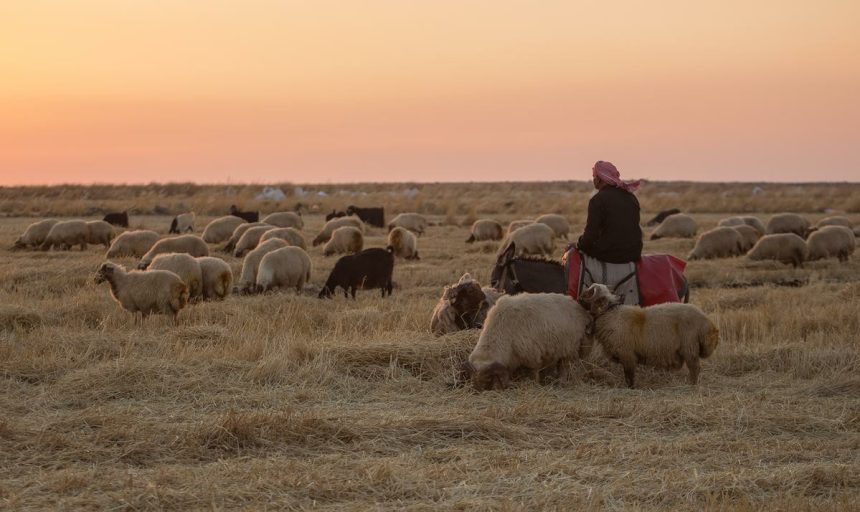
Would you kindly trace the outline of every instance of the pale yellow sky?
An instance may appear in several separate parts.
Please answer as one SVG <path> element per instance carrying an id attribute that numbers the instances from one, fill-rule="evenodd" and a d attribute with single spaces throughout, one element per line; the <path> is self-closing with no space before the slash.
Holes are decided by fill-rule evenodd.
<path id="1" fill-rule="evenodd" d="M 30 0 L 0 3 L 0 184 L 75 182 L 222 181 L 392 181 L 586 179 L 594 159 L 614 160 L 625 176 L 658 179 L 818 181 L 860 179 L 860 1 L 665 2 L 479 1 L 306 1 Z"/>

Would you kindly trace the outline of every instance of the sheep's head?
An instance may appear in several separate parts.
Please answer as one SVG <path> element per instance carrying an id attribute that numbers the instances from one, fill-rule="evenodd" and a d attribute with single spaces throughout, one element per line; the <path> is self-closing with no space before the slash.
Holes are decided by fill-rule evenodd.
<path id="1" fill-rule="evenodd" d="M 239 212 L 238 207 L 237 209 L 236 205 L 231 205 L 229 210 L 231 215 L 234 215 Z"/>
<path id="2" fill-rule="evenodd" d="M 579 297 L 579 303 L 594 316 L 599 316 L 606 312 L 611 307 L 622 303 L 622 298 L 612 293 L 606 285 L 595 283 L 588 287 Z"/>
<path id="3" fill-rule="evenodd" d="M 111 279 L 114 273 L 117 269 L 117 267 L 114 263 L 106 262 L 100 266 L 95 275 L 94 280 L 95 284 L 100 284 Z"/>
<path id="4" fill-rule="evenodd" d="M 149 266 L 151 262 L 147 261 L 142 261 L 138 264 L 137 268 L 140 270 L 146 270 Z"/>
<path id="5" fill-rule="evenodd" d="M 500 363 L 496 362 L 474 373 L 472 379 L 473 384 L 476 390 L 482 391 L 487 390 L 502 390 L 508 387 L 510 383 L 510 373 L 508 369 Z"/>

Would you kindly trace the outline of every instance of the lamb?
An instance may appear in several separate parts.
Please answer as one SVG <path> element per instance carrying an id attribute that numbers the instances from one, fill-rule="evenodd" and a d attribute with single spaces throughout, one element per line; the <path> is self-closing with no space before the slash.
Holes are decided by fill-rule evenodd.
<path id="1" fill-rule="evenodd" d="M 537 218 L 535 222 L 545 224 L 551 228 L 552 228 L 555 233 L 556 237 L 561 238 L 568 239 L 568 235 L 570 231 L 570 225 L 566 218 L 561 215 L 555 214 L 545 214 Z"/>
<path id="2" fill-rule="evenodd" d="M 590 352 L 592 345 L 586 333 L 591 320 L 587 311 L 569 296 L 561 294 L 540 294 L 503 295 L 489 312 L 479 339 L 466 364 L 466 374 L 471 377 L 474 387 L 479 390 L 504 389 L 509 385 L 512 373 L 522 367 L 531 370 L 532 375 L 538 382 L 541 368 L 556 367 L 561 381 L 567 381 L 569 362 L 586 357 Z"/>
<path id="3" fill-rule="evenodd" d="M 256 285 L 257 275 L 260 263 L 263 257 L 270 252 L 288 246 L 287 242 L 281 239 L 273 238 L 261 243 L 244 258 L 239 281 L 234 291 L 237 293 L 251 293 L 255 291 Z"/>
<path id="4" fill-rule="evenodd" d="M 243 219 L 247 222 L 250 223 L 259 222 L 259 211 L 242 211 L 238 209 L 236 205 L 231 205 L 229 210 L 229 214 Z"/>
<path id="5" fill-rule="evenodd" d="M 172 272 L 159 270 L 147 271 L 134 271 L 128 272 L 122 267 L 110 262 L 106 262 L 101 265 L 96 274 L 94 281 L 97 285 L 106 281 L 110 283 L 111 295 L 122 308 L 134 314 L 140 312 L 143 318 L 153 313 L 172 314 L 175 322 L 180 311 L 187 305 L 189 297 L 188 288 L 178 276 Z"/>
<path id="6" fill-rule="evenodd" d="M 130 257 L 138 258 L 146 254 L 159 239 L 159 234 L 154 231 L 148 230 L 136 230 L 123 232 L 114 240 L 107 252 L 107 258 Z"/>
<path id="7" fill-rule="evenodd" d="M 173 218 L 171 225 L 169 229 L 169 234 L 178 234 L 182 233 L 193 232 L 194 230 L 195 212 L 189 212 L 178 215 Z"/>
<path id="8" fill-rule="evenodd" d="M 236 258 L 241 257 L 251 250 L 257 247 L 262 236 L 266 232 L 274 228 L 268 225 L 264 225 L 247 229 L 242 235 L 237 242 L 233 253 Z"/>
<path id="9" fill-rule="evenodd" d="M 807 245 L 801 237 L 793 233 L 768 234 L 760 239 L 747 254 L 747 258 L 753 261 L 764 260 L 775 260 L 786 264 L 790 263 L 795 267 L 802 267 L 803 262 L 808 258 L 808 250 Z"/>
<path id="10" fill-rule="evenodd" d="M 385 249 L 379 248 L 366 249 L 358 253 L 341 257 L 335 264 L 323 288 L 319 294 L 319 298 L 330 298 L 338 286 L 343 287 L 345 298 L 350 291 L 354 300 L 357 289 L 365 289 L 380 288 L 384 299 L 386 291 L 390 297 L 393 288 L 392 277 L 394 262 L 393 246 Z"/>
<path id="11" fill-rule="evenodd" d="M 793 233 L 802 238 L 807 236 L 810 225 L 807 219 L 799 215 L 791 213 L 773 215 L 768 222 L 766 230 L 767 234 Z"/>
<path id="12" fill-rule="evenodd" d="M 209 256 L 205 256 L 196 258 L 201 270 L 203 287 L 202 292 L 202 298 L 205 300 L 221 300 L 227 297 L 231 291 L 233 279 L 232 271 L 229 265 L 222 259 Z"/>
<path id="13" fill-rule="evenodd" d="M 427 227 L 428 223 L 425 217 L 417 213 L 401 213 L 394 218 L 388 225 L 388 229 L 389 233 L 394 227 L 402 227 L 414 233 L 419 236 L 423 234 Z"/>
<path id="14" fill-rule="evenodd" d="M 691 238 L 696 235 L 698 228 L 696 221 L 691 216 L 684 214 L 678 214 L 667 217 L 655 230 L 651 236 L 651 240 L 656 240 L 662 238 Z"/>
<path id="15" fill-rule="evenodd" d="M 277 212 L 267 215 L 262 222 L 276 227 L 287 228 L 303 229 L 304 225 L 304 221 L 300 215 L 294 212 L 290 212 Z"/>
<path id="16" fill-rule="evenodd" d="M 313 247 L 327 242 L 331 237 L 333 232 L 338 228 L 345 226 L 352 226 L 357 228 L 364 232 L 364 225 L 361 220 L 355 217 L 336 217 L 326 222 L 320 233 L 316 236 L 312 242 Z"/>
<path id="17" fill-rule="evenodd" d="M 195 257 L 209 256 L 209 250 L 207 244 L 199 237 L 195 235 L 181 235 L 173 237 L 158 240 L 141 259 L 138 268 L 142 270 L 147 268 L 155 257 L 160 254 L 167 253 L 186 253 Z"/>
<path id="18" fill-rule="evenodd" d="M 479 283 L 472 278 L 470 274 L 466 272 L 455 285 L 446 286 L 431 315 L 430 331 L 436 335 L 442 335 L 465 329 L 481 328 L 485 320 L 489 309 L 492 305 L 487 297 L 485 289 L 481 288 Z M 494 292 L 492 300 L 493 305 L 498 297 Z"/>
<path id="19" fill-rule="evenodd" d="M 205 228 L 202 235 L 204 241 L 211 244 L 224 242 L 229 239 L 236 229 L 236 228 L 245 223 L 244 219 L 230 215 L 217 218 L 211 221 Z"/>
<path id="20" fill-rule="evenodd" d="M 646 222 L 645 226 L 652 227 L 658 225 L 664 221 L 667 217 L 681 213 L 680 209 L 674 208 L 673 209 L 665 210 L 661 211 L 656 215 L 648 221 Z"/>
<path id="21" fill-rule="evenodd" d="M 172 272 L 180 277 L 188 288 L 189 300 L 193 301 L 202 297 L 203 291 L 203 279 L 201 267 L 197 259 L 186 253 L 163 253 L 156 256 L 149 265 L 148 270 L 163 270 Z"/>
<path id="22" fill-rule="evenodd" d="M 288 246 L 267 253 L 260 262 L 256 280 L 256 292 L 260 293 L 280 288 L 295 288 L 297 293 L 301 293 L 305 283 L 310 282 L 312 266 L 310 258 L 304 250 L 298 247 Z"/>
<path id="23" fill-rule="evenodd" d="M 762 233 L 758 231 L 754 226 L 746 225 L 734 226 L 730 227 L 737 231 L 741 236 L 742 241 L 741 248 L 741 253 L 744 254 L 750 250 L 761 237 Z"/>
<path id="24" fill-rule="evenodd" d="M 81 251 L 86 250 L 89 237 L 89 229 L 86 222 L 81 220 L 68 220 L 58 222 L 52 226 L 40 247 L 41 250 L 46 251 L 54 247 L 58 247 L 62 249 L 67 250 L 76 245 L 80 246 Z"/>
<path id="25" fill-rule="evenodd" d="M 720 226 L 732 227 L 746 225 L 752 227 L 757 230 L 760 237 L 766 233 L 766 229 L 761 220 L 753 216 L 735 216 L 722 219 L 717 225 Z"/>
<path id="26" fill-rule="evenodd" d="M 507 230 L 507 236 L 511 234 L 517 230 L 523 227 L 534 223 L 536 221 L 527 219 L 523 219 L 521 220 L 516 220 L 509 223 Z"/>
<path id="27" fill-rule="evenodd" d="M 811 261 L 833 257 L 837 257 L 840 262 L 847 262 L 854 251 L 856 242 L 856 238 L 852 230 L 848 227 L 840 225 L 826 225 L 811 233 L 807 241 L 808 251 L 808 260 Z"/>
<path id="28" fill-rule="evenodd" d="M 87 243 L 95 245 L 102 244 L 106 249 L 110 247 L 111 243 L 115 236 L 114 230 L 110 223 L 100 220 L 90 221 L 86 223 L 89 231 Z"/>
<path id="29" fill-rule="evenodd" d="M 111 212 L 106 214 L 102 220 L 112 225 L 119 227 L 128 228 L 129 224 L 128 211 L 124 211 L 122 212 Z"/>
<path id="30" fill-rule="evenodd" d="M 252 223 L 244 223 L 237 226 L 221 251 L 227 253 L 232 253 L 242 235 L 249 229 L 261 226 L 267 226 L 267 224 L 260 222 L 256 222 Z"/>
<path id="31" fill-rule="evenodd" d="M 687 257 L 691 260 L 720 258 L 736 256 L 745 253 L 744 249 L 744 239 L 740 232 L 732 227 L 718 226 L 700 235 L 693 249 Z M 742 226 L 746 228 L 754 229 L 748 226 Z"/>
<path id="32" fill-rule="evenodd" d="M 54 219 L 46 219 L 30 224 L 21 236 L 16 239 L 10 250 L 19 250 L 27 248 L 38 248 L 45 240 L 51 229 L 58 221 Z"/>
<path id="33" fill-rule="evenodd" d="M 285 228 L 275 228 L 265 232 L 260 239 L 260 243 L 273 238 L 278 238 L 286 241 L 289 245 L 299 247 L 306 250 L 307 244 L 305 239 L 301 232 L 299 232 L 296 228 L 289 227 Z"/>
<path id="34" fill-rule="evenodd" d="M 420 258 L 417 249 L 417 238 L 413 233 L 401 227 L 396 227 L 389 233 L 388 240 L 388 245 L 394 248 L 394 255 L 409 260 L 419 260 Z"/>
<path id="35" fill-rule="evenodd" d="M 532 223 L 516 230 L 507 237 L 499 250 L 498 255 L 503 254 L 509 247 L 511 243 L 515 244 L 515 256 L 530 255 L 545 255 L 551 258 L 554 247 L 554 241 L 555 233 L 552 228 L 542 223 Z"/>
<path id="36" fill-rule="evenodd" d="M 466 243 L 473 243 L 477 241 L 496 240 L 500 240 L 503 238 L 504 234 L 502 225 L 497 221 L 489 219 L 479 219 L 472 224 L 470 237 L 466 241 Z"/>
<path id="37" fill-rule="evenodd" d="M 593 284 L 582 293 L 579 300 L 594 318 L 594 336 L 609 359 L 622 364 L 627 385 L 632 389 L 635 384 L 635 372 L 638 362 L 657 368 L 680 369 L 685 363 L 689 373 L 689 384 L 697 384 L 700 371 L 700 359 L 710 357 L 719 343 L 719 329 L 696 305 L 680 303 L 665 303 L 644 308 L 622 304 L 622 298 L 613 294 L 604 284 Z"/>
<path id="38" fill-rule="evenodd" d="M 362 250 L 364 242 L 362 231 L 353 226 L 343 226 L 334 230 L 331 237 L 324 247 L 323 256 L 329 256 L 338 253 L 355 253 Z"/>

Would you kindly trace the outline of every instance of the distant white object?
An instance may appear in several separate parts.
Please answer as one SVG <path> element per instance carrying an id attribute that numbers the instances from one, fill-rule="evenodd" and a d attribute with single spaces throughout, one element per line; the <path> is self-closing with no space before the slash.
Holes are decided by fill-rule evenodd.
<path id="1" fill-rule="evenodd" d="M 752 190 L 752 195 L 759 195 L 764 193 L 764 189 L 763 188 L 759 186 L 755 186 Z"/>
<path id="2" fill-rule="evenodd" d="M 325 192 L 323 191 L 319 191 L 318 190 L 317 195 L 323 197 L 327 196 L 329 195 Z"/>
<path id="3" fill-rule="evenodd" d="M 409 188 L 403 192 L 403 196 L 404 195 L 409 198 L 413 198 L 418 195 L 419 191 L 417 188 Z"/>
<path id="4" fill-rule="evenodd" d="M 256 200 L 269 200 L 278 201 L 282 200 L 286 198 L 286 195 L 280 188 L 267 186 L 263 188 L 261 193 L 256 196 Z"/>
<path id="5" fill-rule="evenodd" d="M 301 187 L 295 187 L 294 192 L 295 196 L 303 197 L 307 195 L 307 192 Z"/>

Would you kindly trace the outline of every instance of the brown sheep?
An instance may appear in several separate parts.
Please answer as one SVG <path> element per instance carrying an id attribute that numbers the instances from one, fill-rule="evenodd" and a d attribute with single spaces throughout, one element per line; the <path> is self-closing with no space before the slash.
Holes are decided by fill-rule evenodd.
<path id="1" fill-rule="evenodd" d="M 795 267 L 802 267 L 808 255 L 808 247 L 804 240 L 799 236 L 793 233 L 768 234 L 758 240 L 754 247 L 747 254 L 747 258 L 753 261 L 766 260 L 775 260 L 786 264 L 790 263 Z"/>
<path id="2" fill-rule="evenodd" d="M 417 237 L 411 232 L 401 227 L 396 227 L 389 232 L 388 241 L 388 245 L 394 248 L 394 255 L 409 260 L 419 260 L 420 258 L 417 249 Z"/>
<path id="3" fill-rule="evenodd" d="M 481 219 L 476 221 L 472 224 L 470 236 L 466 241 L 466 243 L 473 243 L 477 241 L 494 240 L 501 240 L 504 234 L 502 225 L 497 221 L 489 219 Z"/>
<path id="4" fill-rule="evenodd" d="M 839 225 L 826 225 L 812 233 L 807 241 L 808 251 L 808 260 L 810 261 L 834 257 L 838 258 L 840 262 L 845 262 L 849 260 L 855 249 L 856 241 L 854 233 L 850 228 Z"/>
<path id="5" fill-rule="evenodd" d="M 697 240 L 693 250 L 689 254 L 687 258 L 691 260 L 721 258 L 736 256 L 746 252 L 742 250 L 744 241 L 742 236 L 737 230 L 732 227 L 717 227 L 713 229 L 701 234 Z M 751 229 L 755 230 L 747 226 L 743 226 Z"/>

